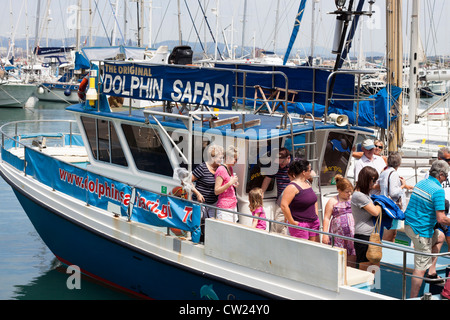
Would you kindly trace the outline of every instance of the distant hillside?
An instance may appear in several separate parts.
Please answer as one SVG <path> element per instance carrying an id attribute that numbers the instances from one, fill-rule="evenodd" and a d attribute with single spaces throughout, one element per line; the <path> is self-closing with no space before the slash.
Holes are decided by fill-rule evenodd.
<path id="1" fill-rule="evenodd" d="M 64 40 L 60 39 L 49 39 L 48 46 L 52 46 L 56 47 L 63 46 L 73 46 L 75 43 L 75 38 L 69 38 Z M 26 39 L 15 39 L 16 55 L 18 58 L 26 50 Z M 193 49 L 195 58 L 202 58 L 202 48 L 199 42 L 188 42 L 182 44 L 191 46 Z M 335 58 L 328 48 L 320 47 L 315 47 L 315 54 L 324 58 Z M 178 40 L 167 40 L 154 44 L 154 49 L 162 45 L 167 45 L 170 50 L 179 45 Z M 95 37 L 95 46 L 109 46 L 110 44 L 109 40 L 104 37 Z M 207 49 L 207 54 L 211 56 L 214 55 L 215 48 L 214 43 L 210 42 L 202 45 Z M 0 37 L 0 47 L 7 48 L 9 41 L 7 37 Z M 224 43 L 219 43 L 219 50 L 223 56 L 228 56 Z M 309 52 L 309 48 L 298 49 L 302 58 L 305 58 Z M 375 52 L 366 53 L 366 57 L 375 56 L 383 56 L 385 53 Z M 253 49 L 252 47 L 245 47 L 244 52 L 249 55 L 250 55 Z M 236 47 L 236 55 L 240 57 L 241 51 L 241 47 Z M 277 50 L 277 54 L 282 57 L 285 53 L 285 51 Z M 136 42 L 129 41 L 128 46 L 137 46 Z M 34 40 L 30 39 L 29 44 L 31 48 L 34 46 Z M 293 50 L 291 54 L 291 58 L 295 57 L 296 52 Z M 41 46 L 44 42 L 41 39 Z M 271 50 L 272 49 L 264 48 L 263 49 Z"/>

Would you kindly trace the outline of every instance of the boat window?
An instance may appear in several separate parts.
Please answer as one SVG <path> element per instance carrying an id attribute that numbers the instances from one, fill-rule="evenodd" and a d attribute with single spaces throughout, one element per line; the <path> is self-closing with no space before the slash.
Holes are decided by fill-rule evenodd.
<path id="1" fill-rule="evenodd" d="M 322 167 L 320 173 L 321 185 L 327 185 L 334 183 L 334 179 L 335 175 L 340 174 L 345 176 L 349 163 L 351 152 L 352 147 L 354 142 L 354 136 L 348 134 L 336 132 L 330 132 L 328 136 Z"/>
<path id="2" fill-rule="evenodd" d="M 248 153 L 249 157 L 248 162 L 247 171 L 246 192 L 248 193 L 253 188 L 261 186 L 266 175 L 267 176 L 274 175 L 278 169 L 278 163 L 273 163 L 269 160 L 271 157 L 271 149 L 272 143 L 269 139 L 269 141 L 260 141 L 253 143 L 249 143 L 249 149 Z M 266 192 L 274 190 L 274 180 L 273 178 L 266 191 Z M 256 155 L 256 159 L 251 159 L 249 155 Z"/>
<path id="3" fill-rule="evenodd" d="M 173 169 L 168 156 L 162 144 L 161 138 L 156 128 L 154 128 L 135 126 L 127 124 L 122 124 L 122 128 L 136 165 L 139 170 L 163 175 L 173 177 Z"/>
<path id="4" fill-rule="evenodd" d="M 306 135 L 304 134 L 300 134 L 295 136 L 294 137 L 294 151 L 292 151 L 292 139 L 290 138 L 286 138 L 284 145 L 284 147 L 288 149 L 291 153 L 291 158 L 292 160 L 297 159 L 303 159 L 308 158 L 307 154 L 312 156 L 312 150 L 310 153 L 305 147 L 310 150 L 311 146 L 312 145 L 305 145 Z"/>
<path id="5" fill-rule="evenodd" d="M 111 163 L 124 166 L 128 165 L 116 132 L 114 126 L 110 121 L 85 117 L 80 117 L 86 133 L 93 156 L 97 160 Z"/>

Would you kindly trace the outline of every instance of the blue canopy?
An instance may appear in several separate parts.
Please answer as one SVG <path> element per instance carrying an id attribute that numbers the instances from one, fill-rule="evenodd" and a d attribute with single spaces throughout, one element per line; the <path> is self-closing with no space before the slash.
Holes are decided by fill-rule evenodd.
<path id="1" fill-rule="evenodd" d="M 390 111 L 392 107 L 398 100 L 402 90 L 401 88 L 395 86 L 391 86 L 390 100 L 388 90 L 384 88 L 374 95 L 368 97 L 375 100 L 373 101 L 361 101 L 359 104 L 359 108 L 355 103 L 352 111 L 338 108 L 331 106 L 328 111 L 329 115 L 331 113 L 344 114 L 349 117 L 349 123 L 356 124 L 356 115 L 358 112 L 358 126 L 373 127 L 371 126 L 388 129 L 390 121 L 396 120 L 397 116 L 395 115 L 389 119 Z"/>
<path id="2" fill-rule="evenodd" d="M 90 63 L 88 59 L 82 54 L 78 52 L 75 52 L 75 70 L 85 69 L 89 69 L 90 67 Z"/>

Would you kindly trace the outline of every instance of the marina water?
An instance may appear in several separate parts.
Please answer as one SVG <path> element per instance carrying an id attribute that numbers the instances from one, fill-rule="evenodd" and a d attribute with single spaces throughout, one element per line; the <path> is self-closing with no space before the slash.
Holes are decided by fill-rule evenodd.
<path id="1" fill-rule="evenodd" d="M 84 276 L 79 281 L 80 289 L 69 289 L 75 282 L 71 281 L 72 272 L 67 273 L 66 267 L 59 262 L 38 235 L 18 201 L 9 185 L 0 177 L 0 300 L 32 300 L 36 299 L 45 300 L 96 300 L 133 299 L 128 295 Z M 73 119 L 72 114 L 64 110 L 67 104 L 38 101 L 24 108 L 5 108 L 0 106 L 0 126 L 8 122 L 22 120 L 51 119 Z"/>

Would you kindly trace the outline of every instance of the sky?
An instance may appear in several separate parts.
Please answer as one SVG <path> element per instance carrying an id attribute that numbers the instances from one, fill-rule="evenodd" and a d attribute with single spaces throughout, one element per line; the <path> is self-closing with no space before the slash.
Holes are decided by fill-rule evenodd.
<path id="1" fill-rule="evenodd" d="M 144 10 L 144 45 L 148 46 L 166 40 L 179 40 L 178 17 L 181 21 L 182 41 L 195 42 L 194 51 L 201 51 L 199 36 L 202 43 L 212 41 L 211 34 L 218 37 L 220 43 L 228 43 L 229 47 L 242 45 L 243 39 L 244 0 L 146 0 Z M 247 12 L 245 21 L 244 44 L 248 46 L 284 52 L 288 44 L 300 0 L 247 0 Z M 96 37 L 112 36 L 115 20 L 119 25 L 116 32 L 119 44 L 128 39 L 136 41 L 137 27 L 137 9 L 136 2 L 123 0 L 82 0 L 82 42 L 89 44 L 88 32 L 89 20 L 89 1 L 93 11 L 92 33 L 94 46 Z M 310 53 L 311 39 L 314 39 L 315 54 L 330 56 L 335 26 L 335 15 L 328 14 L 336 9 L 333 0 L 308 0 L 299 31 L 292 53 L 304 57 Z M 450 0 L 421 0 L 420 18 L 422 43 L 427 55 L 450 55 L 450 41 L 444 37 L 450 26 Z M 41 23 L 39 30 L 41 46 L 52 45 L 52 38 L 67 39 L 75 36 L 77 0 L 41 0 L 41 22 L 48 21 L 48 25 Z M 28 32 L 31 46 L 35 41 L 35 31 L 38 0 L 0 0 L 5 10 L 0 13 L 0 36 L 17 39 L 24 38 Z M 385 0 L 376 0 L 373 8 L 375 12 L 372 18 L 364 17 L 362 30 L 356 37 L 354 52 L 361 50 L 365 54 L 372 52 L 385 53 Z M 403 0 L 403 33 L 405 37 L 404 52 L 409 50 L 407 39 L 410 30 L 411 0 Z M 201 3 L 207 18 L 211 32 L 206 28 L 199 3 Z M 127 3 L 127 28 L 124 28 L 124 3 Z M 114 17 L 113 8 L 118 3 L 118 17 Z M 152 21 L 150 29 L 150 2 L 152 6 Z M 315 33 L 311 33 L 313 19 Z M 278 12 L 278 24 L 274 23 Z M 368 3 L 363 9 L 368 11 Z M 362 44 L 358 44 L 362 34 Z M 180 16 L 177 8 L 180 3 Z M 0 43 L 5 47 L 9 43 Z M 192 27 L 194 19 L 196 28 Z M 219 7 L 218 20 L 216 13 Z M 48 3 L 50 10 L 46 10 Z"/>

